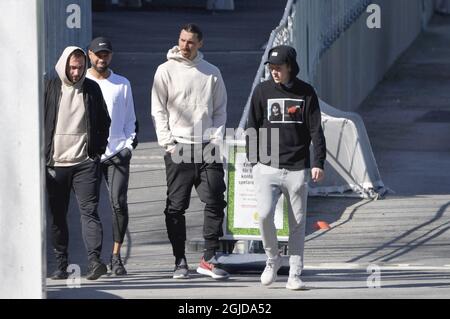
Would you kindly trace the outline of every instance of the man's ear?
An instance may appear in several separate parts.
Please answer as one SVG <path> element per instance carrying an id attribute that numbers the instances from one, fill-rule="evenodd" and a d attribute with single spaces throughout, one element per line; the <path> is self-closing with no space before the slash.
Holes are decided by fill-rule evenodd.
<path id="1" fill-rule="evenodd" d="M 290 63 L 285 64 L 287 65 L 287 69 L 290 74 L 292 72 L 292 68 Z"/>
<path id="2" fill-rule="evenodd" d="M 202 48 L 203 44 L 203 40 L 202 39 L 199 43 L 199 48 Z"/>
<path id="3" fill-rule="evenodd" d="M 88 54 L 87 54 L 89 61 L 91 57 L 91 54 L 94 55 L 95 55 L 93 51 L 89 50 L 88 49 Z"/>

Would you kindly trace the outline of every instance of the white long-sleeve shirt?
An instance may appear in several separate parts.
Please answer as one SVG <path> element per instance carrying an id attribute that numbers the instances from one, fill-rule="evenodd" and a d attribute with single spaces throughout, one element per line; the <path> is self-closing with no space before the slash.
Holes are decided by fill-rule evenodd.
<path id="1" fill-rule="evenodd" d="M 208 142 L 223 138 L 226 121 L 227 92 L 221 74 L 218 68 L 204 60 L 201 52 L 197 52 L 197 57 L 192 61 L 182 56 L 177 45 L 168 51 L 167 57 L 168 61 L 160 65 L 155 74 L 152 90 L 151 105 L 151 113 L 156 130 L 158 141 L 161 146 L 168 148 L 176 142 L 194 144 Z"/>
<path id="2" fill-rule="evenodd" d="M 86 77 L 93 80 L 99 84 L 105 101 L 107 105 L 108 110 L 111 120 L 110 133 L 106 150 L 101 159 L 103 161 L 119 152 L 125 148 L 133 149 L 133 142 L 136 136 L 136 120 L 133 97 L 130 82 L 124 77 L 116 74 L 111 70 L 110 76 L 106 79 L 97 79 L 88 71 Z"/>

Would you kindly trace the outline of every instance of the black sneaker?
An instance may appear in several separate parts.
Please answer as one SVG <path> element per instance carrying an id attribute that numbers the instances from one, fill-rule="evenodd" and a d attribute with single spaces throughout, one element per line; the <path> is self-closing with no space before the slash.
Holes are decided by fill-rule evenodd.
<path id="1" fill-rule="evenodd" d="M 52 274 L 50 278 L 53 280 L 63 280 L 68 278 L 69 277 L 69 273 L 67 272 L 68 262 L 67 255 L 63 253 L 59 253 L 55 251 L 56 258 L 57 264 L 57 268 Z"/>
<path id="2" fill-rule="evenodd" d="M 56 269 L 52 274 L 50 278 L 53 280 L 63 280 L 68 278 L 69 274 L 66 270 L 62 269 Z"/>
<path id="3" fill-rule="evenodd" d="M 127 272 L 122 262 L 120 254 L 113 254 L 111 257 L 110 261 L 110 265 L 111 273 L 114 275 L 118 276 L 122 276 L 127 275 Z"/>
<path id="4" fill-rule="evenodd" d="M 92 263 L 91 261 L 88 267 L 88 273 L 87 271 L 86 279 L 91 280 L 95 280 L 99 278 L 101 276 L 107 273 L 107 268 L 105 264 L 104 264 L 100 261 L 93 261 Z"/>
<path id="5" fill-rule="evenodd" d="M 184 257 L 179 260 L 176 260 L 173 276 L 174 279 L 185 279 L 189 278 L 189 271 L 187 262 L 185 257 Z"/>

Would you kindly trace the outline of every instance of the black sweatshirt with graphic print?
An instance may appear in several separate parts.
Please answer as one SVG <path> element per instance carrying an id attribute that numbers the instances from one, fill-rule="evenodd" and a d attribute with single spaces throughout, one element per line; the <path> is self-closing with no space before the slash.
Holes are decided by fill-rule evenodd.
<path id="1" fill-rule="evenodd" d="M 323 169 L 326 156 L 326 143 L 321 124 L 321 113 L 317 96 L 312 86 L 294 77 L 289 86 L 275 83 L 272 79 L 259 84 L 254 90 L 251 101 L 251 105 L 246 128 L 247 135 L 246 140 L 247 159 L 253 164 L 257 162 L 278 168 L 296 171 L 311 168 L 310 157 L 310 145 L 313 144 L 313 159 L 312 166 Z M 273 150 L 271 145 L 272 137 L 275 141 L 276 132 L 271 129 L 278 129 L 279 142 Z M 257 143 L 251 136 L 250 127 L 256 130 Z M 279 162 L 273 159 L 278 147 L 279 153 Z M 259 153 L 262 147 L 263 156 Z"/>

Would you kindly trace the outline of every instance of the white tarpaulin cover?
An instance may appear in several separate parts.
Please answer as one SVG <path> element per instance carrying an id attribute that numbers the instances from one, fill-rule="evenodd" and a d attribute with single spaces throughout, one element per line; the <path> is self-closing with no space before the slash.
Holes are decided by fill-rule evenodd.
<path id="1" fill-rule="evenodd" d="M 363 120 L 358 114 L 351 112 L 343 112 L 320 100 L 320 106 L 322 113 L 322 123 L 327 145 L 327 157 L 325 165 L 325 178 L 320 184 L 310 183 L 310 195 L 331 195 L 358 196 L 366 198 L 376 198 L 386 192 L 385 188 L 380 176 Z"/>

